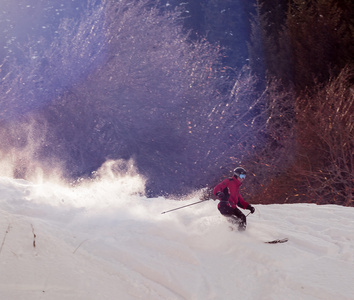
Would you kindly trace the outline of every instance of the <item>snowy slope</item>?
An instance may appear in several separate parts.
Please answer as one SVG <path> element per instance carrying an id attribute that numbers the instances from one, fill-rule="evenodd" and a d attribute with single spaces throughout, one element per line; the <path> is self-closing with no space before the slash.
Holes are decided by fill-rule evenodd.
<path id="1" fill-rule="evenodd" d="M 210 201 L 165 214 L 161 212 L 200 200 L 196 194 L 183 202 L 161 198 L 148 199 L 140 195 L 144 185 L 143 180 L 135 176 L 119 178 L 119 180 L 107 179 L 73 188 L 52 184 L 35 185 L 25 181 L 0 177 L 0 300 L 35 300 L 40 299 L 63 300 L 142 299 L 146 300 L 171 299 L 205 300 L 210 299 L 354 299 L 354 209 L 331 205 L 321 206 L 303 204 L 256 206 L 256 214 L 248 216 L 248 227 L 246 232 L 230 231 L 229 225 L 216 209 L 216 202 Z M 289 243 L 270 245 L 262 242 L 288 236 Z"/>

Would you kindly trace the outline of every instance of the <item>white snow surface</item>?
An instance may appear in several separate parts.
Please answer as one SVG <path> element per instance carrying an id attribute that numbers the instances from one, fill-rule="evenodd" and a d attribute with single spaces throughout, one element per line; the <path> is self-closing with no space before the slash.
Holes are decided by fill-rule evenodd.
<path id="1" fill-rule="evenodd" d="M 51 183 L 34 184 L 29 181 L 0 177 L 0 300 L 36 300 L 40 299 L 61 300 L 124 300 L 137 299 L 150 300 L 169 299 L 203 300 L 212 299 L 228 300 L 239 299 L 329 299 L 354 299 L 354 208 L 331 205 L 319 206 L 312 204 L 255 205 L 256 212 L 248 217 L 248 226 L 245 232 L 230 229 L 230 224 L 219 213 L 216 207 L 217 203 L 211 200 L 165 214 L 161 212 L 199 201 L 198 193 L 183 200 L 159 198 L 147 198 L 140 193 L 144 188 L 144 181 L 138 176 L 123 176 L 118 179 L 108 178 L 74 187 Z M 290 238 L 287 243 L 272 245 L 263 242 L 284 237 Z"/>

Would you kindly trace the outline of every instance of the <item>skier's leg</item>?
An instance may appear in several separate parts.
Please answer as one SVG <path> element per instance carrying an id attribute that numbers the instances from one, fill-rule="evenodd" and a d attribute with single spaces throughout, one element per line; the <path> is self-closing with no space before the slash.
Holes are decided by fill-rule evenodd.
<path id="1" fill-rule="evenodd" d="M 244 231 L 246 228 L 247 224 L 246 217 L 238 208 L 234 208 L 232 217 L 238 222 L 238 230 L 240 231 Z"/>
<path id="2" fill-rule="evenodd" d="M 218 208 L 221 214 L 227 218 L 228 222 L 229 222 L 234 225 L 237 225 L 239 231 L 244 231 L 246 228 L 246 219 L 245 215 L 238 209 L 229 207 L 226 202 L 220 202 L 220 204 Z"/>
<path id="3" fill-rule="evenodd" d="M 232 223 L 231 224 L 239 226 L 239 225 L 241 221 L 241 220 L 234 215 L 227 215 L 228 222 Z"/>
<path id="4" fill-rule="evenodd" d="M 222 215 L 227 216 L 229 216 L 233 214 L 234 209 L 227 205 L 227 202 L 222 202 L 224 201 L 220 202 L 219 207 L 218 205 L 218 209 Z"/>
<path id="5" fill-rule="evenodd" d="M 240 231 L 244 231 L 246 228 L 246 223 L 242 220 L 234 215 L 231 215 L 227 216 L 229 222 L 233 224 L 233 225 L 237 225 L 238 226 L 238 230 Z"/>
<path id="6" fill-rule="evenodd" d="M 238 225 L 238 223 L 235 219 L 233 215 L 233 213 L 234 209 L 227 205 L 227 202 L 220 202 L 220 203 L 218 207 L 219 210 L 222 215 L 227 218 L 227 221 L 231 223 L 233 225 Z"/>

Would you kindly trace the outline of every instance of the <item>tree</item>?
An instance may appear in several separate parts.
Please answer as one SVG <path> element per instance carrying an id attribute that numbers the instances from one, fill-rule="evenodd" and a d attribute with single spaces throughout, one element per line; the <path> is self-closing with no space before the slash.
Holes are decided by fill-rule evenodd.
<path id="1" fill-rule="evenodd" d="M 258 77 L 264 81 L 266 76 L 267 66 L 267 56 L 266 51 L 269 50 L 265 47 L 269 44 L 266 41 L 268 37 L 265 29 L 267 21 L 266 14 L 261 13 L 262 5 L 257 0 L 256 11 L 251 20 L 251 33 L 250 42 L 246 44 L 248 45 L 249 60 L 249 64 L 252 70 Z"/>
<path id="2" fill-rule="evenodd" d="M 298 139 L 299 145 L 299 161 L 296 169 L 298 174 L 306 178 L 306 182 L 310 195 L 317 198 L 320 203 L 333 203 L 343 205 L 353 206 L 354 160 L 353 152 L 354 146 L 354 124 L 353 120 L 354 102 L 354 95 L 351 85 L 353 78 L 353 68 L 347 67 L 342 70 L 339 76 L 331 79 L 326 86 L 317 85 L 315 92 L 301 97 L 297 100 L 297 108 L 299 135 Z"/>
<path id="3" fill-rule="evenodd" d="M 352 54 L 354 50 L 353 34 L 353 20 L 347 13 L 343 13 L 343 11 L 335 0 L 322 0 L 310 1 L 294 0 L 287 15 L 287 22 L 293 55 L 292 58 L 294 66 L 294 82 L 299 90 L 310 88 L 315 84 L 316 80 L 320 82 L 326 82 L 331 75 L 337 75 L 344 66 L 348 63 L 353 62 L 353 58 Z"/>
<path id="4" fill-rule="evenodd" d="M 205 20 L 204 23 L 204 31 L 208 40 L 212 43 L 219 43 L 224 49 L 224 65 L 232 68 L 241 69 L 247 62 L 248 56 L 246 43 L 249 39 L 250 29 L 249 18 L 250 14 L 253 10 L 253 1 L 238 1 L 227 0 L 221 1 L 209 0 L 207 1 L 202 1 L 202 6 Z"/>
<path id="5" fill-rule="evenodd" d="M 22 149 L 28 149 L 28 157 L 34 157 L 46 169 L 42 172 L 50 172 L 54 161 L 60 161 L 64 175 L 69 179 L 89 175 L 107 159 L 134 159 L 141 174 L 149 178 L 148 184 L 151 194 L 187 191 L 207 181 L 206 166 L 219 155 L 220 147 L 208 147 L 214 143 L 219 144 L 219 139 L 211 119 L 213 108 L 226 98 L 219 91 L 225 81 L 219 65 L 219 49 L 202 39 L 193 43 L 183 31 L 180 11 L 167 11 L 163 13 L 152 1 L 134 1 L 124 0 L 119 2 L 103 1 L 99 4 L 91 1 L 89 8 L 79 21 L 65 20 L 60 26 L 56 39 L 51 43 L 31 43 L 28 48 L 21 47 L 24 62 L 20 67 L 16 63 L 7 66 L 11 69 L 4 78 L 1 92 L 5 96 L 2 103 L 12 110 L 12 117 L 3 122 L 2 138 L 10 148 L 16 149 L 16 133 L 6 129 L 15 128 L 24 136 Z M 34 123 L 44 125 L 35 127 L 39 138 L 28 139 L 23 129 Z M 26 177 L 26 169 L 15 172 Z M 26 116 L 19 122 L 17 118 L 19 113 Z M 13 150 L 13 160 L 21 156 Z"/>
<path id="6" fill-rule="evenodd" d="M 290 38 L 288 30 L 285 24 L 285 11 L 283 1 L 267 2 L 257 1 L 255 14 L 252 15 L 251 21 L 251 30 L 250 41 L 248 42 L 249 64 L 252 70 L 257 76 L 263 80 L 263 89 L 267 83 L 267 78 L 275 77 L 290 88 L 293 83 L 293 70 L 292 51 L 290 43 Z"/>

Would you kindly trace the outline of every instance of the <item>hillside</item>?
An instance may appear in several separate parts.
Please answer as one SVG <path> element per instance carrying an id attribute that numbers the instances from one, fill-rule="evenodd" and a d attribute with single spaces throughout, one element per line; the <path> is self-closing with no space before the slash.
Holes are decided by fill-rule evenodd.
<path id="1" fill-rule="evenodd" d="M 142 299 L 146 300 L 203 299 L 223 300 L 228 299 L 338 299 L 352 299 L 354 292 L 352 281 L 354 277 L 354 208 L 330 205 L 318 206 L 313 204 L 257 205 L 255 214 L 248 217 L 248 227 L 246 232 L 231 231 L 227 222 L 218 212 L 212 200 L 166 214 L 160 212 L 198 201 L 198 194 L 182 202 L 170 199 L 139 196 L 131 187 L 137 186 L 138 178 L 121 178 L 121 182 L 114 184 L 106 180 L 73 188 L 51 184 L 35 185 L 25 181 L 0 177 L 0 299 L 15 300 L 36 300 L 40 299 L 65 300 Z M 288 243 L 272 245 L 264 244 L 265 240 L 289 237 Z"/>

